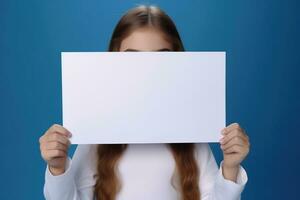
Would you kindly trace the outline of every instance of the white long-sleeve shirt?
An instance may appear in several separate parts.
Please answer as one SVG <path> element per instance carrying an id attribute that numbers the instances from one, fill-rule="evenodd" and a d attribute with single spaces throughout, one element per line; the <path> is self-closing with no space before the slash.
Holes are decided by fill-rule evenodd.
<path id="1" fill-rule="evenodd" d="M 176 184 L 171 184 L 174 179 L 175 160 L 170 149 L 164 144 L 129 144 L 121 158 L 119 164 L 119 179 L 123 185 L 117 196 L 117 200 L 173 200 L 180 199 L 180 194 L 176 189 Z M 97 153 L 97 145 L 78 145 L 76 150 L 72 159 L 68 158 L 66 170 L 63 174 L 56 176 L 52 175 L 47 165 L 45 176 L 44 195 L 47 200 L 93 200 L 93 188 L 95 183 L 94 174 L 96 173 Z M 240 167 L 236 182 L 224 179 L 222 172 L 222 167 L 218 168 L 214 157 L 208 144 L 196 144 L 196 160 L 200 171 L 199 184 L 201 196 L 201 200 L 239 200 L 247 180 L 247 175 L 243 167 Z"/>

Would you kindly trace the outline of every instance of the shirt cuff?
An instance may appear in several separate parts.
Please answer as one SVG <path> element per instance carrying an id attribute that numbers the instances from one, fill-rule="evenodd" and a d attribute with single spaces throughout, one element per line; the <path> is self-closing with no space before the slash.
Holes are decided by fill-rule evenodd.
<path id="1" fill-rule="evenodd" d="M 237 177 L 237 181 L 235 182 L 225 179 L 223 175 L 223 170 L 222 166 L 223 164 L 223 160 L 220 165 L 220 167 L 217 178 L 216 185 L 218 191 L 219 189 L 220 193 L 221 194 L 225 195 L 222 197 L 225 199 L 239 199 L 242 192 L 248 180 L 247 174 L 244 168 L 240 165 L 239 167 L 239 171 Z"/>
<path id="2" fill-rule="evenodd" d="M 49 167 L 49 165 L 47 165 L 46 172 L 46 180 L 53 181 L 51 180 L 56 181 L 60 181 L 65 180 L 69 175 L 70 177 L 71 171 L 71 165 L 72 161 L 69 156 L 66 161 L 65 172 L 63 174 L 57 175 L 53 175 L 50 170 Z"/>
<path id="3" fill-rule="evenodd" d="M 45 196 L 50 196 L 52 197 L 58 195 L 56 196 L 61 196 L 60 192 L 67 192 L 61 189 L 66 187 L 67 184 L 68 188 L 73 188 L 72 185 L 74 186 L 75 185 L 74 176 L 72 172 L 72 162 L 71 158 L 68 157 L 66 163 L 65 171 L 63 174 L 59 175 L 53 175 L 50 171 L 49 167 L 47 164 L 45 175 L 45 186 L 44 190 Z M 56 198 L 50 198 L 53 199 L 58 199 Z"/>

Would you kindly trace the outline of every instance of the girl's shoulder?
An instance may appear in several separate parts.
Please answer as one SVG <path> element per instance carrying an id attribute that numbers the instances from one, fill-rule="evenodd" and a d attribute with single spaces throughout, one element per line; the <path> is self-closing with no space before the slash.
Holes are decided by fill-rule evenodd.
<path id="1" fill-rule="evenodd" d="M 72 158 L 72 169 L 75 175 L 79 178 L 89 176 L 94 176 L 96 170 L 97 160 L 97 146 L 99 145 L 93 144 L 81 144 L 77 145 L 76 149 Z"/>
<path id="2" fill-rule="evenodd" d="M 195 146 L 195 155 L 199 165 L 200 165 L 200 168 L 205 168 L 206 165 L 210 163 L 212 163 L 214 166 L 216 162 L 212 151 L 209 144 L 207 143 L 196 143 Z"/>
<path id="3" fill-rule="evenodd" d="M 196 143 L 194 144 L 195 146 L 195 151 L 198 156 L 206 156 L 210 154 L 211 154 L 211 149 L 208 143 Z"/>

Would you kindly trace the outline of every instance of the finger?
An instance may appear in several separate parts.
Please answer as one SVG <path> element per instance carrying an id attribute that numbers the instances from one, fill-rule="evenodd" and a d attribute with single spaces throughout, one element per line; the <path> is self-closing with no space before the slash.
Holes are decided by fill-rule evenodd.
<path id="1" fill-rule="evenodd" d="M 70 145 L 70 141 L 67 137 L 55 132 L 55 133 L 50 134 L 47 139 L 47 142 L 56 141 L 57 141 L 68 146 Z"/>
<path id="2" fill-rule="evenodd" d="M 64 135 L 68 137 L 72 136 L 71 135 L 70 131 L 69 131 L 65 128 L 62 126 L 58 124 L 56 124 L 52 125 L 49 129 L 48 132 L 56 132 Z"/>
<path id="3" fill-rule="evenodd" d="M 238 153 L 244 152 L 243 151 L 243 147 L 238 145 L 233 145 L 235 146 L 232 146 L 229 148 L 223 151 L 225 154 Z"/>
<path id="4" fill-rule="evenodd" d="M 246 141 L 245 143 L 244 139 L 239 136 L 235 136 L 237 137 L 234 137 L 225 144 L 221 144 L 221 149 L 224 150 L 225 150 L 235 145 L 238 145 L 244 147 L 242 146 L 246 146 Z"/>
<path id="5" fill-rule="evenodd" d="M 233 123 L 227 126 L 228 127 L 223 128 L 221 132 L 222 132 L 223 135 L 225 135 L 234 130 L 237 130 L 235 129 L 242 131 L 240 132 L 244 132 L 244 131 L 240 126 L 238 123 Z"/>
<path id="6" fill-rule="evenodd" d="M 45 156 L 49 159 L 62 157 L 66 157 L 67 156 L 66 152 L 62 151 L 63 150 L 59 150 L 55 149 L 57 150 L 51 150 L 47 151 Z"/>
<path id="7" fill-rule="evenodd" d="M 222 138 L 220 139 L 220 143 L 223 145 L 230 141 L 231 139 L 238 136 L 242 138 L 245 142 L 247 142 L 247 138 L 245 136 L 241 131 L 237 130 L 234 130 L 230 132 Z"/>
<path id="8" fill-rule="evenodd" d="M 61 150 L 66 152 L 67 154 L 68 146 L 66 145 L 56 141 L 54 141 L 46 143 L 45 148 L 47 150 Z"/>
<path id="9" fill-rule="evenodd" d="M 46 134 L 42 135 L 39 139 L 39 143 L 41 144 L 43 142 L 45 135 Z"/>

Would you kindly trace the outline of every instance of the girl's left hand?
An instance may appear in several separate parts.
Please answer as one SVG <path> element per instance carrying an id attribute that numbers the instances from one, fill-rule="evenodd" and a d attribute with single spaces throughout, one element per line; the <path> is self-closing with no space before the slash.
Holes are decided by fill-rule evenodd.
<path id="1" fill-rule="evenodd" d="M 238 123 L 233 123 L 223 129 L 222 132 L 223 138 L 220 140 L 221 148 L 222 149 L 224 158 L 223 163 L 223 169 L 238 169 L 240 164 L 245 158 L 249 152 L 250 147 L 249 138 L 246 134 L 244 130 L 242 129 Z"/>

